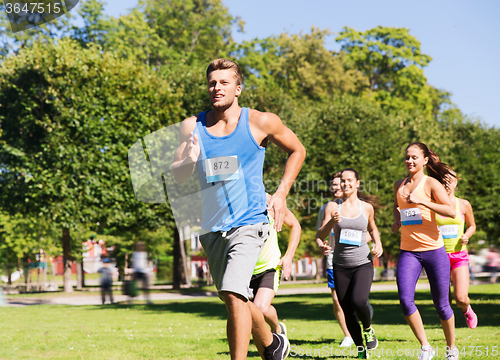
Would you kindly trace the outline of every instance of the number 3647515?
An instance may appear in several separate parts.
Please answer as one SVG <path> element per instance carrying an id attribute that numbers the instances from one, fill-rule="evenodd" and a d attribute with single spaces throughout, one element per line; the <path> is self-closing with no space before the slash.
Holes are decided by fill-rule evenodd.
<path id="1" fill-rule="evenodd" d="M 53 14 L 59 14 L 61 11 L 61 3 L 56 2 L 54 3 L 21 3 L 23 2 L 10 3 L 6 2 L 5 7 L 6 13 L 10 14 L 12 13 L 19 14 L 26 13 L 24 14 L 31 13 L 36 13 L 40 14 L 44 13 Z"/>

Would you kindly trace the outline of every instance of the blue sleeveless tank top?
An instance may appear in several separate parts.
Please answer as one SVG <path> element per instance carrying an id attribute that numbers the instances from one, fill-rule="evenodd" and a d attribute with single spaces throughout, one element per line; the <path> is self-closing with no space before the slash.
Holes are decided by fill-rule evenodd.
<path id="1" fill-rule="evenodd" d="M 200 113 L 198 117 L 195 132 L 198 136 L 200 147 L 200 157 L 196 167 L 201 186 L 202 208 L 203 217 L 202 222 L 202 228 L 211 232 L 222 231 L 228 231 L 232 228 L 247 225 L 252 225 L 260 222 L 268 224 L 266 201 L 266 195 L 263 182 L 263 166 L 265 154 L 265 147 L 261 147 L 255 140 L 250 130 L 249 123 L 249 108 L 243 108 L 236 128 L 231 134 L 222 137 L 214 136 L 207 131 L 206 124 L 206 112 Z"/>

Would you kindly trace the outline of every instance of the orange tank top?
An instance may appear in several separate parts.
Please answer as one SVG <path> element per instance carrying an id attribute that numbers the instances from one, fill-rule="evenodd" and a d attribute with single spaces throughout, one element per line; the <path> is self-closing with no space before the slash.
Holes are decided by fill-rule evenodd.
<path id="1" fill-rule="evenodd" d="M 403 194 L 403 186 L 406 180 L 404 180 L 397 191 L 397 201 L 400 212 L 401 224 L 401 242 L 400 249 L 408 251 L 425 251 L 434 250 L 443 247 L 444 243 L 437 226 L 436 221 L 436 213 L 423 205 L 409 204 L 406 199 L 408 194 Z M 424 176 L 413 192 L 416 197 L 432 201 L 431 197 L 425 191 L 425 183 L 428 176 Z"/>

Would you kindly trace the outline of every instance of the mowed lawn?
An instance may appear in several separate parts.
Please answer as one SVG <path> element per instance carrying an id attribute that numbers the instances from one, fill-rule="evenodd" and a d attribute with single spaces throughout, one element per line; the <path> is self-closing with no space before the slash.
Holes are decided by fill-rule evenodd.
<path id="1" fill-rule="evenodd" d="M 63 306 L 42 305 L 0 308 L 0 359 L 224 359 L 229 358 L 225 329 L 226 309 L 217 298 L 194 298 L 190 300 L 156 303 L 152 305 Z M 351 358 L 347 349 L 343 355 L 339 346 L 343 336 L 333 316 L 330 294 L 278 296 L 274 302 L 280 317 L 287 325 L 292 348 L 290 358 L 308 359 Z M 455 305 L 457 345 L 462 352 L 460 359 L 500 359 L 500 285 L 471 285 L 470 294 L 473 306 L 479 318 L 479 327 L 473 330 L 468 329 L 460 311 Z M 372 358 L 385 359 L 416 359 L 419 346 L 401 314 L 396 291 L 388 292 L 372 292 L 370 297 L 374 310 L 373 325 L 380 343 L 377 351 L 373 352 Z M 444 337 L 428 291 L 418 291 L 416 298 L 431 345 L 439 350 L 435 359 L 444 359 Z M 256 348 L 250 345 L 248 359 L 259 359 Z"/>

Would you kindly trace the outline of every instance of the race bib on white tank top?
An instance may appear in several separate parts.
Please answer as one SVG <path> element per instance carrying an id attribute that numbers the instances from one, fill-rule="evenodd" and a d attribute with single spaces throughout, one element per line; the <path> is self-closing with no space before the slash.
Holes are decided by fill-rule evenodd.
<path id="1" fill-rule="evenodd" d="M 411 208 L 401 209 L 400 213 L 401 215 L 401 224 L 402 226 L 413 225 L 419 225 L 423 223 L 422 220 L 422 213 L 420 208 L 416 207 L 417 208 Z"/>
<path id="2" fill-rule="evenodd" d="M 359 230 L 347 229 L 341 229 L 339 241 L 339 243 L 352 245 L 359 246 L 361 245 L 362 238 L 362 234 L 363 232 Z"/>
<path id="3" fill-rule="evenodd" d="M 453 224 L 449 225 L 443 225 L 438 228 L 441 234 L 444 239 L 450 239 L 457 238 L 458 236 L 458 225 L 456 224 Z"/>

